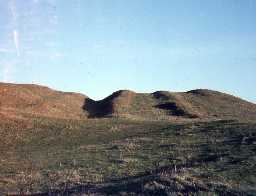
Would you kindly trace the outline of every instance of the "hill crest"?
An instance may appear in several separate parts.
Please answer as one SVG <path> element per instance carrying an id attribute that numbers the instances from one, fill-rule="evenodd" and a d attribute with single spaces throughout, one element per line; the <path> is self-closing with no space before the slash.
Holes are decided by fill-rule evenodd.
<path id="1" fill-rule="evenodd" d="M 5 117 L 22 118 L 45 117 L 53 118 L 70 119 L 108 118 L 113 117 L 153 120 L 175 120 L 179 119 L 188 120 L 216 118 L 219 119 L 235 119 L 256 120 L 256 105 L 247 101 L 241 99 L 237 97 L 216 91 L 205 89 L 198 89 L 185 92 L 179 92 L 157 91 L 153 93 L 138 93 L 128 90 L 122 90 L 114 92 L 109 96 L 99 101 L 95 101 L 84 95 L 77 93 L 65 92 L 57 91 L 47 87 L 33 84 L 20 84 L 0 83 L 0 115 Z"/>

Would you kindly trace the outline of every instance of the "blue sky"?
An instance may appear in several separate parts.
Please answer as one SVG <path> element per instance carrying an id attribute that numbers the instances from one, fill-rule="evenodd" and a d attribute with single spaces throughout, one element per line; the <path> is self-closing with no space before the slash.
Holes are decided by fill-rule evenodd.
<path id="1" fill-rule="evenodd" d="M 150 0 L 72 0 L 68 1 L 58 0 L 0 0 L 0 80 L 4 82 L 31 83 L 46 85 L 59 90 L 81 92 L 95 99 L 100 99 L 119 89 L 129 89 L 139 92 L 152 92 L 157 90 L 184 91 L 199 88 L 207 88 L 227 92 L 251 101 L 256 102 L 256 93 L 255 89 L 256 79 L 256 0 L 250 0 Z"/>

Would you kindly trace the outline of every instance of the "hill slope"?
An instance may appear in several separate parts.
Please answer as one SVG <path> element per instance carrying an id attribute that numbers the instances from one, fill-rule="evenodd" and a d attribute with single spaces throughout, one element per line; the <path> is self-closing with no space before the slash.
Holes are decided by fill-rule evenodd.
<path id="1" fill-rule="evenodd" d="M 130 91 L 117 91 L 110 96 L 100 101 L 94 103 L 90 105 L 95 107 L 85 107 L 85 110 L 88 110 L 92 117 L 112 116 L 133 118 L 138 119 L 158 120 L 165 119 L 169 120 L 180 119 L 229 119 L 252 120 L 256 120 L 256 105 L 231 95 L 209 90 L 199 89 L 186 92 L 176 92 L 158 91 L 151 94 L 141 93 L 137 93 Z M 93 108 L 92 110 L 87 108 Z"/>
<path id="2" fill-rule="evenodd" d="M 83 95 L 74 93 L 66 93 L 53 90 L 47 87 L 37 85 L 23 84 L 12 84 L 0 83 L 0 114 L 8 118 L 12 117 L 17 118 L 26 117 L 24 116 L 30 117 L 41 116 L 57 118 L 78 118 L 85 117 L 86 115 L 82 108 L 87 97 Z"/>
<path id="3" fill-rule="evenodd" d="M 46 117 L 68 119 L 84 119 L 91 118 L 114 117 L 153 120 L 170 120 L 205 119 L 228 119 L 251 120 L 256 120 L 256 105 L 227 94 L 214 91 L 201 89 L 184 92 L 176 92 L 158 91 L 151 94 L 143 93 L 137 93 L 126 90 L 117 91 L 105 99 L 99 101 L 95 101 L 82 94 L 72 93 L 67 93 L 53 90 L 49 88 L 37 85 L 22 84 L 10 84 L 0 83 L 0 114 L 3 118 L 39 117 Z"/>

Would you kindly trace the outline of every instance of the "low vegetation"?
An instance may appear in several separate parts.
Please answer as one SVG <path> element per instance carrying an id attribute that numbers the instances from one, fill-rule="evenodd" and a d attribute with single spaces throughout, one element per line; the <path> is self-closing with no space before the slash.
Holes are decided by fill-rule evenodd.
<path id="1" fill-rule="evenodd" d="M 1 138 L 0 147 L 1 151 L 0 178 L 0 190 L 2 194 L 48 193 L 56 194 L 67 193 L 75 195 L 83 192 L 97 195 L 110 194 L 159 194 L 164 195 L 170 193 L 197 194 L 201 193 L 234 195 L 245 194 L 251 195 L 256 194 L 256 168 L 255 164 L 256 152 L 256 124 L 233 121 L 194 122 L 176 124 L 164 121 L 153 122 L 115 119 L 107 119 L 83 121 L 73 120 L 57 120 L 42 118 L 37 118 L 31 122 L 33 126 L 21 132 L 13 127 L 8 127 L 8 134 L 6 128 L 1 127 Z"/>

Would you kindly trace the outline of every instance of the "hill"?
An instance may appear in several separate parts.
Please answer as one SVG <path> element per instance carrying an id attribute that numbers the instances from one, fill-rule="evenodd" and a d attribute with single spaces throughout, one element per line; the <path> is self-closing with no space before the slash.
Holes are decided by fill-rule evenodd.
<path id="1" fill-rule="evenodd" d="M 95 101 L 82 94 L 60 92 L 43 86 L 24 84 L 12 84 L 0 83 L 0 195 L 137 195 L 256 195 L 256 188 L 255 147 L 256 141 L 256 109 L 254 104 L 228 94 L 209 90 L 201 89 L 184 92 L 173 92 L 159 91 L 152 93 L 138 93 L 126 90 L 118 91 L 100 101 Z"/>
<path id="2" fill-rule="evenodd" d="M 176 92 L 158 91 L 151 94 L 143 93 L 136 93 L 132 91 L 124 90 L 118 91 L 103 100 L 90 102 L 89 104 L 85 104 L 84 109 L 90 114 L 89 116 L 94 118 L 105 117 L 119 117 L 135 119 L 160 120 L 195 120 L 226 119 L 249 120 L 256 120 L 256 105 L 231 95 L 215 91 L 203 89 L 199 89 L 186 92 Z"/>
<path id="3" fill-rule="evenodd" d="M 150 120 L 197 120 L 222 119 L 256 120 L 256 105 L 231 95 L 215 91 L 203 89 L 194 90 L 186 92 L 176 92 L 158 91 L 151 94 L 143 93 L 137 93 L 127 90 L 121 90 L 114 93 L 108 97 L 99 101 L 95 101 L 82 94 L 61 92 L 50 89 L 50 88 L 37 85 L 21 84 L 10 84 L 0 83 L 0 115 L 8 117 L 44 117 L 68 119 L 77 119 L 100 118 L 113 117 Z"/>
<path id="4" fill-rule="evenodd" d="M 40 116 L 56 118 L 65 118 L 69 119 L 86 117 L 86 113 L 82 108 L 87 97 L 83 95 L 75 93 L 66 93 L 58 91 L 53 90 L 47 87 L 37 85 L 27 84 L 14 84 L 0 83 L 0 114 L 8 118 L 23 118 L 27 117 L 28 118 Z"/>

